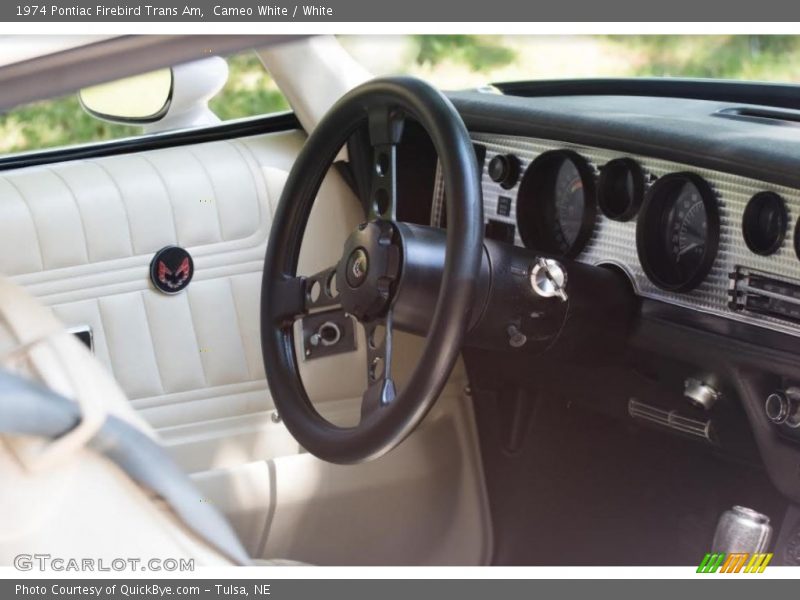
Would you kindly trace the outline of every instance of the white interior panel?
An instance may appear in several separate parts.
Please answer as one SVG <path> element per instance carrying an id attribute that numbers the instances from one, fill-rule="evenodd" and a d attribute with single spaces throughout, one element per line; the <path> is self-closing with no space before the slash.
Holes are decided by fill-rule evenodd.
<path id="1" fill-rule="evenodd" d="M 67 326 L 91 326 L 97 355 L 121 385 L 134 407 L 152 425 L 176 461 L 195 476 L 203 496 L 197 501 L 213 501 L 229 516 L 251 552 L 258 556 L 280 556 L 324 564 L 478 564 L 488 560 L 491 536 L 469 400 L 463 397 L 464 377 L 460 369 L 422 429 L 381 461 L 355 467 L 335 467 L 304 453 L 280 420 L 266 384 L 260 349 L 259 308 L 261 275 L 267 239 L 285 179 L 306 136 L 295 131 L 0 172 L 0 270 L 52 308 Z M 336 263 L 347 236 L 363 217 L 359 203 L 337 174 L 330 175 L 323 184 L 304 239 L 299 272 L 311 274 Z M 338 423 L 355 423 L 366 378 L 363 332 L 359 331 L 357 351 L 325 359 L 300 361 L 306 390 L 325 416 Z M 155 251 L 170 243 L 186 247 L 194 258 L 195 277 L 185 292 L 170 297 L 159 293 L 149 282 L 149 265 Z M 420 339 L 398 336 L 394 368 L 400 382 L 416 361 Z"/>

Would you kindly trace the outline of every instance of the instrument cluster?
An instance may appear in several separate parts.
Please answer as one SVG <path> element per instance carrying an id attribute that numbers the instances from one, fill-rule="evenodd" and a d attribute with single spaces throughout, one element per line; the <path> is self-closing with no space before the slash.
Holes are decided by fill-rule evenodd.
<path id="1" fill-rule="evenodd" d="M 545 140 L 475 133 L 473 140 L 484 158 L 482 177 L 487 237 L 587 263 L 615 265 L 628 273 L 637 294 L 699 309 L 800 335 L 800 299 L 759 299 L 758 311 L 747 309 L 747 303 L 741 301 L 742 287 L 735 284 L 738 272 L 761 272 L 781 290 L 785 283 L 800 285 L 800 227 L 790 222 L 790 214 L 800 214 L 800 196 L 797 191 L 732 175 L 693 168 L 689 165 Z M 431 224 L 442 226 L 443 190 L 438 179 Z M 782 302 L 782 313 L 763 310 L 762 303 Z M 798 319 L 786 318 L 785 303 L 796 304 Z"/>

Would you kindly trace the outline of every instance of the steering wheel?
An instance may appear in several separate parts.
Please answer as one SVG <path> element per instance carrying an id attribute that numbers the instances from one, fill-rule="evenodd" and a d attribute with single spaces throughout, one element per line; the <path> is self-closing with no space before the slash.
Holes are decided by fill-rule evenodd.
<path id="1" fill-rule="evenodd" d="M 483 252 L 483 217 L 480 175 L 473 146 L 462 119 L 447 98 L 422 80 L 406 77 L 374 79 L 350 91 L 333 106 L 309 136 L 289 174 L 273 222 L 264 265 L 261 296 L 261 342 L 266 375 L 277 410 L 290 432 L 304 449 L 325 461 L 346 464 L 375 459 L 392 449 L 414 430 L 436 401 L 458 357 L 468 324 Z M 412 264 L 405 249 L 410 229 L 396 220 L 396 152 L 406 118 L 412 118 L 426 130 L 437 151 L 445 187 L 448 219 L 445 258 L 438 295 L 420 359 L 403 390 L 398 394 L 391 373 L 393 315 L 399 284 L 421 266 Z M 293 323 L 307 314 L 337 306 L 356 318 L 366 328 L 368 389 L 363 393 L 360 423 L 354 427 L 337 427 L 318 414 L 308 397 L 299 374 L 293 336 Z M 345 243 L 343 255 L 336 265 L 309 277 L 298 277 L 296 271 L 304 230 L 322 180 L 343 145 L 362 126 L 367 126 L 373 156 L 368 220 L 358 226 Z M 383 329 L 382 340 L 375 335 Z"/>

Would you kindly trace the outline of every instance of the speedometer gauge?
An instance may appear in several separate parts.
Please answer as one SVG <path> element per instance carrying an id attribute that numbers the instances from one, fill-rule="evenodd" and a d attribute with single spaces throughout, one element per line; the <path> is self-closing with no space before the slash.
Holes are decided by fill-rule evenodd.
<path id="1" fill-rule="evenodd" d="M 682 188 L 669 212 L 666 226 L 667 230 L 665 236 L 668 241 L 668 252 L 670 260 L 685 271 L 694 270 L 704 254 L 707 238 L 708 223 L 706 210 L 699 192 L 693 184 L 687 182 Z"/>
<path id="2" fill-rule="evenodd" d="M 520 184 L 517 205 L 517 218 L 520 235 L 525 246 L 567 257 L 575 257 L 582 251 L 591 236 L 596 216 L 594 184 L 594 177 L 591 169 L 584 159 L 572 151 L 554 151 L 544 153 L 531 163 Z"/>
<path id="3" fill-rule="evenodd" d="M 665 290 L 679 292 L 689 291 L 701 283 L 710 270 L 717 253 L 719 238 L 719 217 L 716 196 L 708 183 L 701 177 L 692 173 L 674 173 L 661 178 L 653 186 L 647 195 L 637 227 L 637 248 L 643 269 L 653 283 Z"/>

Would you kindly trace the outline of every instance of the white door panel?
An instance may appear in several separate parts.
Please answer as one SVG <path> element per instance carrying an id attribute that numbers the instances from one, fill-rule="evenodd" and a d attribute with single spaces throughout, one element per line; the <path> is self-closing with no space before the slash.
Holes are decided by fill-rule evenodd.
<path id="1" fill-rule="evenodd" d="M 147 419 L 148 411 L 163 405 L 183 404 L 182 423 L 194 423 L 205 419 L 204 409 L 214 403 L 194 401 L 235 394 L 235 386 L 249 383 L 261 390 L 260 402 L 232 403 L 228 412 L 217 407 L 213 419 L 269 409 L 258 337 L 258 302 L 261 270 L 272 213 L 289 168 L 305 137 L 299 131 L 234 141 L 217 142 L 5 172 L 0 180 L 15 193 L 2 198 L 3 231 L 33 229 L 39 238 L 33 261 L 27 253 L 9 252 L 2 258 L 2 272 L 9 273 L 71 326 L 89 324 L 93 329 L 96 352 Z M 184 294 L 165 296 L 150 286 L 147 268 L 154 252 L 168 244 L 184 245 L 193 255 L 196 277 Z M 29 210 L 5 210 L 6 204 L 16 208 L 20 202 Z"/>

